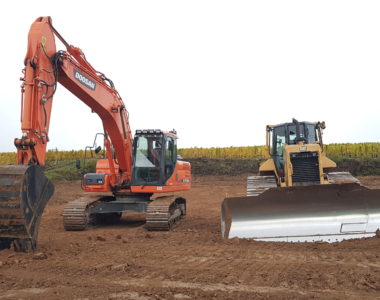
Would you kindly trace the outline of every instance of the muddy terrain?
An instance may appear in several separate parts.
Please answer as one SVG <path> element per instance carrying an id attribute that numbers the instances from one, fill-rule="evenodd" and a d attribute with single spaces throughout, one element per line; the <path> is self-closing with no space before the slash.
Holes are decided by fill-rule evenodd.
<path id="1" fill-rule="evenodd" d="M 245 190 L 245 176 L 196 177 L 191 192 L 180 193 L 188 200 L 188 217 L 171 232 L 148 232 L 143 228 L 144 214 L 125 214 L 119 224 L 93 228 L 83 232 L 64 232 L 62 221 L 63 205 L 82 194 L 79 182 L 63 181 L 55 182 L 56 194 L 49 203 L 43 215 L 38 242 L 38 251 L 34 253 L 16 253 L 11 250 L 0 251 L 0 299 L 136 299 L 140 300 L 161 299 L 358 299 L 380 299 L 380 238 L 345 241 L 341 243 L 308 243 L 295 244 L 260 242 L 235 239 L 223 242 L 220 235 L 219 216 L 220 205 L 225 196 L 242 196 Z M 362 177 L 362 182 L 370 188 L 380 188 L 380 177 Z"/>

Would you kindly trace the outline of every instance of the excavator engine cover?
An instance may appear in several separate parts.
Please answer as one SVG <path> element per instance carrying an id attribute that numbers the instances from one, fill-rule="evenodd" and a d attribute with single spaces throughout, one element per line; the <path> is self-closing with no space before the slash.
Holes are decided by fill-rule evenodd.
<path id="1" fill-rule="evenodd" d="M 379 235 L 380 223 L 380 190 L 374 190 L 368 189 L 356 183 L 336 184 L 304 186 L 281 188 L 272 188 L 257 196 L 226 198 L 222 204 L 221 219 L 221 229 L 223 238 L 252 238 L 256 240 L 269 241 L 300 242 L 314 242 L 318 241 L 331 242 L 341 241 L 345 239 L 368 237 Z"/>
<path id="2" fill-rule="evenodd" d="M 40 166 L 30 165 L 5 165 L 0 167 L 0 250 L 12 247 L 17 251 L 28 251 L 35 250 L 39 224 L 45 206 L 47 202 L 54 193 L 54 187 L 51 181 L 46 178 Z"/>

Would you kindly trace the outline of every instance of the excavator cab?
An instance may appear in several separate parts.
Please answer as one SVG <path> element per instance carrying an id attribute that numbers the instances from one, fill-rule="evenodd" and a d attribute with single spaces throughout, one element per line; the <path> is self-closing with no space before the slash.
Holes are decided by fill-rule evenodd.
<path id="1" fill-rule="evenodd" d="M 133 158 L 132 185 L 140 185 L 151 186 L 164 185 L 168 179 L 172 176 L 175 168 L 177 159 L 176 132 L 174 131 L 167 133 L 165 133 L 160 130 L 137 130 L 135 135 L 134 142 Z"/>

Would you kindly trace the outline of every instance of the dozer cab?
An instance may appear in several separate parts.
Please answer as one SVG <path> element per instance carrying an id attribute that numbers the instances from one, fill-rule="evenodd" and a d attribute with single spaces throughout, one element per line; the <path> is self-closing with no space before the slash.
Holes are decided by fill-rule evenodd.
<path id="1" fill-rule="evenodd" d="M 325 122 L 299 122 L 294 119 L 291 123 L 285 123 L 273 126 L 267 126 L 266 144 L 270 158 L 261 163 L 258 176 L 249 176 L 247 180 L 247 197 L 226 198 L 222 204 L 221 213 L 221 230 L 223 238 L 252 238 L 256 240 L 271 241 L 300 242 L 312 242 L 317 241 L 334 242 L 353 238 L 370 237 L 376 235 L 380 227 L 380 190 L 371 190 L 361 185 L 359 181 L 348 172 L 332 172 L 336 166 L 335 162 L 326 157 L 322 139 L 322 131 L 325 127 Z"/>

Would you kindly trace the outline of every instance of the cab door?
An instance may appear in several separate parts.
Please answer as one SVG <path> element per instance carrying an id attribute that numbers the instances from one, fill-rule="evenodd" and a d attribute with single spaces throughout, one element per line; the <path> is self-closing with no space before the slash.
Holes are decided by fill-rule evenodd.
<path id="1" fill-rule="evenodd" d="M 284 166 L 284 151 L 286 143 L 286 129 L 284 125 L 282 125 L 274 128 L 273 133 L 273 146 L 272 157 L 274 161 L 277 170 L 279 174 L 283 174 Z"/>
<path id="2" fill-rule="evenodd" d="M 165 143 L 165 160 L 164 158 L 165 163 L 164 168 L 165 182 L 171 177 L 174 171 L 176 165 L 177 155 L 176 139 L 170 136 L 166 136 Z"/>

